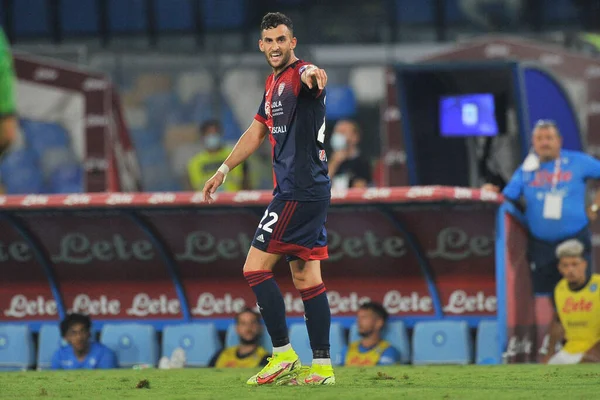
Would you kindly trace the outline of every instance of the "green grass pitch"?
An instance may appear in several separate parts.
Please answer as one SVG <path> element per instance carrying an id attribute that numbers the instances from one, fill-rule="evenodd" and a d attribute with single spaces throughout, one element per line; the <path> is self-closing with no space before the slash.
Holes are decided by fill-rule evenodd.
<path id="1" fill-rule="evenodd" d="M 589 399 L 600 398 L 600 368 L 596 365 L 554 366 L 536 365 L 507 365 L 503 366 L 452 366 L 418 367 L 408 366 L 364 368 L 336 368 L 337 385 L 333 386 L 311 387 L 279 387 L 275 386 L 247 387 L 245 380 L 255 371 L 249 370 L 196 369 L 174 370 L 124 370 L 55 372 L 51 371 L 0 373 L 0 399 L 159 399 L 163 400 L 204 399 L 228 399 L 235 400 L 258 399 L 286 399 L 290 398 L 343 400 L 350 399 L 372 400 L 379 399 L 536 399 Z M 137 384 L 144 379 L 149 382 L 149 388 L 136 388 Z"/>

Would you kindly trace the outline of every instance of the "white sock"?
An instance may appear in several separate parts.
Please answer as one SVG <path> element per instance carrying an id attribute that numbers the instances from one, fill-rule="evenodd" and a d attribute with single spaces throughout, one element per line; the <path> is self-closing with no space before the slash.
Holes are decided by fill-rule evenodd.
<path id="1" fill-rule="evenodd" d="M 287 351 L 292 349 L 292 347 L 290 343 L 289 343 L 285 345 L 280 347 L 273 347 L 273 353 L 279 353 Z"/>
<path id="2" fill-rule="evenodd" d="M 312 365 L 320 365 L 331 366 L 331 359 L 327 358 L 322 358 L 324 359 L 313 359 Z"/>

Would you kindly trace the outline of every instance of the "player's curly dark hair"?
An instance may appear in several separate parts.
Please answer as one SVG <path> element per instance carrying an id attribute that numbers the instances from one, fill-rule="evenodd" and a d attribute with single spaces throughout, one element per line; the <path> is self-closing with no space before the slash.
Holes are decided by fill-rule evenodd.
<path id="1" fill-rule="evenodd" d="M 82 314 L 75 313 L 71 313 L 65 317 L 63 321 L 61 321 L 60 325 L 61 337 L 65 337 L 68 331 L 73 325 L 78 324 L 83 324 L 87 331 L 90 331 L 91 327 L 91 320 L 89 316 Z"/>
<path id="2" fill-rule="evenodd" d="M 385 308 L 384 308 L 382 304 L 375 302 L 367 302 L 360 305 L 359 309 L 364 310 L 369 310 L 373 312 L 382 319 L 383 319 L 384 323 L 386 323 L 388 319 L 389 315 Z"/>
<path id="3" fill-rule="evenodd" d="M 275 28 L 280 25 L 285 25 L 292 33 L 293 29 L 293 24 L 291 19 L 287 16 L 282 13 L 278 12 L 274 12 L 268 13 L 262 19 L 260 27 L 261 31 L 264 30 Z"/>

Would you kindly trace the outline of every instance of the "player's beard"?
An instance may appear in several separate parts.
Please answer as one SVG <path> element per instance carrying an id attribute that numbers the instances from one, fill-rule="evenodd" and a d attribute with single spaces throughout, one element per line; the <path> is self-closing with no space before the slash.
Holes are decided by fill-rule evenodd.
<path id="1" fill-rule="evenodd" d="M 257 335 L 250 339 L 246 339 L 242 337 L 240 337 L 240 340 L 241 344 L 246 345 L 253 345 L 258 343 L 259 336 Z"/>
<path id="2" fill-rule="evenodd" d="M 278 65 L 274 65 L 271 61 L 271 55 L 273 52 L 266 54 L 266 58 L 268 63 L 273 69 L 277 69 L 280 70 L 288 64 L 291 58 L 291 50 L 285 51 L 280 50 L 281 54 L 281 61 Z"/>

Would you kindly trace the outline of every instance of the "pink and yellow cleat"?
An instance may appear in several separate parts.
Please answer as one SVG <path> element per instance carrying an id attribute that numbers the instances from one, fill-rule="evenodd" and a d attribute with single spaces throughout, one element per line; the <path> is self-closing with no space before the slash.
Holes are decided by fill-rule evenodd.
<path id="1" fill-rule="evenodd" d="M 291 349 L 284 352 L 272 354 L 274 355 L 269 358 L 268 364 L 257 374 L 248 379 L 247 384 L 250 385 L 285 384 L 292 378 L 297 375 L 301 368 L 301 363 L 298 356 L 293 349 Z"/>

